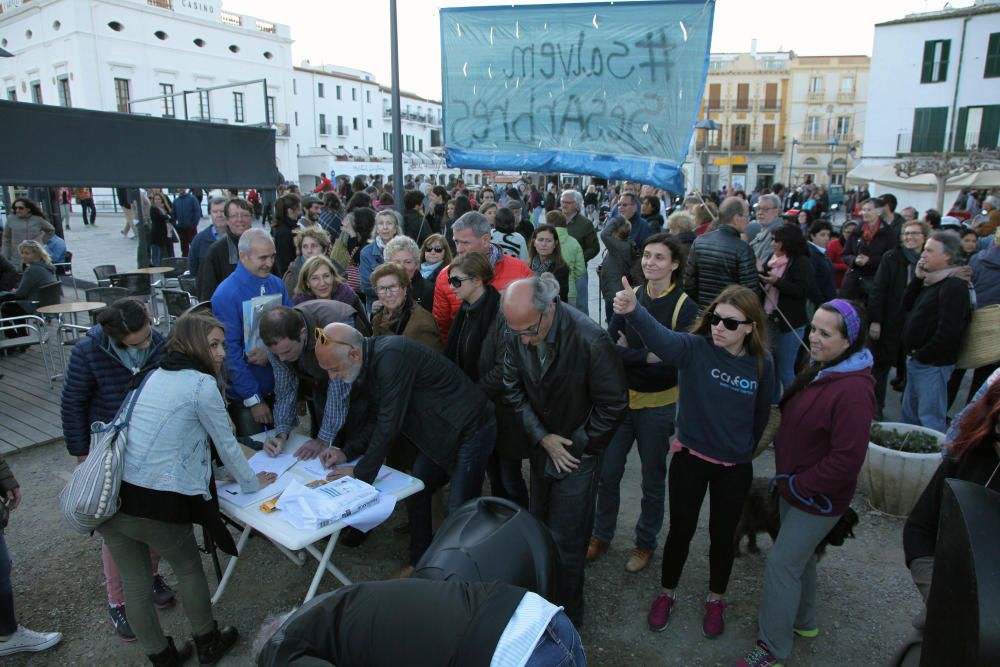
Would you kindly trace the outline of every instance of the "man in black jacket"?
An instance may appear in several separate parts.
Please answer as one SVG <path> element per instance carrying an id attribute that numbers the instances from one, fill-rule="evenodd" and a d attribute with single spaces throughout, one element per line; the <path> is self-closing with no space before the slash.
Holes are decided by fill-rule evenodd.
<path id="1" fill-rule="evenodd" d="M 403 195 L 404 209 L 403 233 L 421 246 L 426 238 L 431 235 L 431 230 L 424 217 L 422 209 L 424 195 L 418 190 L 410 190 Z"/>
<path id="2" fill-rule="evenodd" d="M 570 665 L 585 667 L 586 661 L 579 635 L 563 611 L 534 593 L 502 582 L 473 582 L 408 579 L 355 584 L 315 598 L 293 613 L 265 623 L 252 647 L 260 667 L 320 667 L 325 666 L 410 667 L 488 667 L 492 664 Z"/>
<path id="3" fill-rule="evenodd" d="M 957 360 L 963 334 L 967 325 L 971 306 L 969 290 L 970 267 L 957 265 L 962 253 L 961 239 L 954 232 L 940 231 L 932 234 L 926 242 L 912 279 L 904 295 L 903 307 L 908 317 L 903 332 L 903 342 L 907 357 L 907 382 L 903 397 L 902 422 L 946 432 L 947 384 Z"/>
<path id="4" fill-rule="evenodd" d="M 742 198 L 728 196 L 719 207 L 719 228 L 696 239 L 689 252 L 685 289 L 702 309 L 707 308 L 718 294 L 731 284 L 739 284 L 760 293 L 753 249 L 740 236 L 749 224 L 748 205 Z"/>
<path id="5" fill-rule="evenodd" d="M 351 439 L 342 450 L 334 448 L 322 459 L 326 466 L 341 465 L 360 456 L 357 466 L 337 469 L 343 474 L 350 474 L 369 484 L 375 479 L 394 440 L 403 435 L 419 452 L 411 472 L 425 484 L 424 490 L 407 498 L 410 527 L 410 561 L 401 574 L 408 576 L 431 541 L 431 497 L 436 489 L 450 480 L 448 511 L 453 511 L 465 502 L 480 495 L 487 460 L 495 444 L 496 422 L 483 391 L 453 363 L 424 345 L 402 336 L 367 338 L 349 325 L 329 324 L 317 341 L 316 354 L 320 367 L 327 371 L 331 379 L 341 379 L 363 391 L 372 407 L 370 420 L 374 425 L 368 442 Z"/>
<path id="6" fill-rule="evenodd" d="M 550 273 L 513 282 L 504 293 L 503 310 L 509 329 L 504 365 L 505 396 L 530 443 L 531 482 L 530 512 L 549 527 L 559 552 L 562 566 L 558 574 L 558 601 L 576 626 L 582 624 L 584 561 L 593 520 L 596 481 L 601 455 L 625 414 L 628 404 L 626 379 L 622 363 L 608 334 L 587 316 L 559 300 L 559 283 Z"/>
<path id="7" fill-rule="evenodd" d="M 253 209 L 250 203 L 243 199 L 236 198 L 227 201 L 223 209 L 229 234 L 214 243 L 208 250 L 201 261 L 197 276 L 197 289 L 199 301 L 210 301 L 217 286 L 231 274 L 239 263 L 238 245 L 240 236 L 251 227 L 253 218 Z"/>

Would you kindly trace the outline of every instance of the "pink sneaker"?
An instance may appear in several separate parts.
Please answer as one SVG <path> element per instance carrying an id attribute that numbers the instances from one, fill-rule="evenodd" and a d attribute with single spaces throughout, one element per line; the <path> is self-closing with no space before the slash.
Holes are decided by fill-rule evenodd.
<path id="1" fill-rule="evenodd" d="M 705 636 L 710 639 L 715 639 L 723 633 L 725 628 L 724 612 L 728 605 L 721 600 L 710 600 L 705 603 L 705 612 L 703 620 L 703 632 Z"/>
<path id="2" fill-rule="evenodd" d="M 654 601 L 648 614 L 647 619 L 649 627 L 652 631 L 659 632 L 664 630 L 667 626 L 669 622 L 672 608 L 675 602 L 674 598 L 666 594 L 660 594 Z"/>

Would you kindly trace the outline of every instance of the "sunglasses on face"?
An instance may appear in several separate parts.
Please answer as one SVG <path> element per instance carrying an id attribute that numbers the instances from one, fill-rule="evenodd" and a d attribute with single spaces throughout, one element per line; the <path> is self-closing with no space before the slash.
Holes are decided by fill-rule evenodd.
<path id="1" fill-rule="evenodd" d="M 325 346 L 326 345 L 335 344 L 347 347 L 353 349 L 353 345 L 345 342 L 328 337 L 324 332 L 322 328 L 317 327 L 314 331 L 314 336 L 317 342 L 317 344 Z"/>
<path id="2" fill-rule="evenodd" d="M 444 247 L 434 246 L 432 247 L 428 247 L 426 248 L 426 252 L 442 253 L 444 252 Z"/>
<path id="3" fill-rule="evenodd" d="M 722 323 L 727 330 L 732 331 L 736 331 L 741 324 L 752 324 L 752 321 L 748 320 L 739 320 L 735 318 L 724 318 L 713 312 L 710 317 L 710 325 L 714 327 Z"/>
<path id="4" fill-rule="evenodd" d="M 460 288 L 464 282 L 474 278 L 471 276 L 461 277 L 453 276 L 448 279 L 449 284 L 452 288 L 456 289 Z"/>

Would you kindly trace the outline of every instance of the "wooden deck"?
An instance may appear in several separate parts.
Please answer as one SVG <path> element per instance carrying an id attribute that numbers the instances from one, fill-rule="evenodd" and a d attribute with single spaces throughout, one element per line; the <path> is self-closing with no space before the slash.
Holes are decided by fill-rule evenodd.
<path id="1" fill-rule="evenodd" d="M 59 440 L 63 438 L 60 413 L 61 378 L 49 383 L 39 346 L 32 346 L 25 352 L 9 356 L 0 356 L 0 372 L 3 376 L 0 380 L 0 453 L 4 454 L 29 447 Z M 48 354 L 55 372 L 61 372 L 59 351 L 54 340 L 50 340 Z"/>

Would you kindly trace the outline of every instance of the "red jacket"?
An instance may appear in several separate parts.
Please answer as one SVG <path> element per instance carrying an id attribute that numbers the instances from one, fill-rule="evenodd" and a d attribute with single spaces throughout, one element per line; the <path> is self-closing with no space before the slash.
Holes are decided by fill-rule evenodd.
<path id="1" fill-rule="evenodd" d="M 323 177 L 317 187 L 311 192 L 316 193 L 328 191 L 334 191 L 335 188 L 331 180 L 327 177 Z"/>
<path id="2" fill-rule="evenodd" d="M 442 343 L 446 344 L 449 330 L 460 307 L 461 303 L 448 283 L 449 274 L 447 267 L 437 275 L 434 289 L 433 314 L 441 333 Z M 503 255 L 494 267 L 494 277 L 490 284 L 501 293 L 511 283 L 519 279 L 530 277 L 534 275 L 528 265 L 519 259 Z"/>
<path id="3" fill-rule="evenodd" d="M 777 474 L 795 474 L 794 487 L 799 496 L 810 499 L 823 494 L 833 503 L 832 514 L 837 517 L 847 509 L 855 493 L 858 475 L 866 457 L 871 425 L 875 412 L 874 380 L 869 368 L 852 372 L 832 373 L 821 377 L 795 395 L 783 406 L 780 426 L 774 445 Z M 783 498 L 795 507 L 814 514 L 820 514 L 814 507 L 804 506 L 791 492 L 784 481 L 777 486 Z"/>

